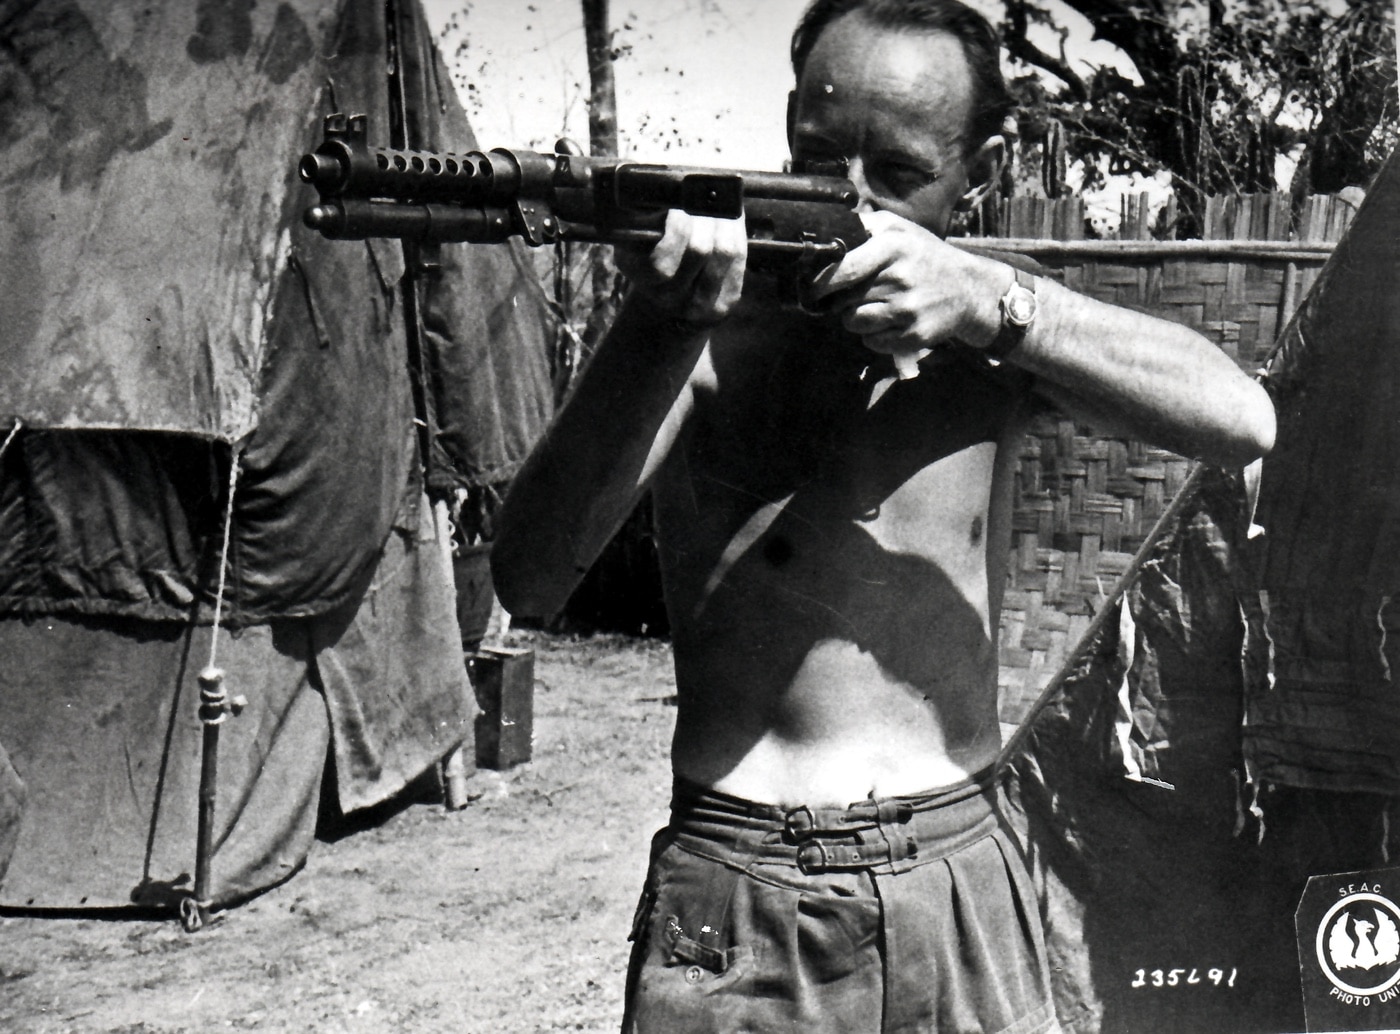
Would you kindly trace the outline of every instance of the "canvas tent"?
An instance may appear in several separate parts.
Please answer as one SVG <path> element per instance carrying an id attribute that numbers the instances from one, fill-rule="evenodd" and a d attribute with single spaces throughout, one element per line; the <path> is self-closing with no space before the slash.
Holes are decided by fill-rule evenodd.
<path id="1" fill-rule="evenodd" d="M 1041 887 L 1059 1016 L 1072 1032 L 1297 1031 L 1305 1024 L 1294 916 L 1309 876 L 1393 866 L 1400 857 L 1400 829 L 1391 820 L 1391 804 L 1400 793 L 1400 732 L 1393 674 L 1400 662 L 1392 602 L 1400 588 L 1400 426 L 1394 417 L 1400 370 L 1400 162 L 1392 156 L 1274 352 L 1265 381 L 1279 413 L 1278 443 L 1262 465 L 1256 495 L 1239 471 L 1204 476 L 1126 593 L 1122 612 L 1008 752 L 1010 791 L 1025 813 L 1034 875 Z"/>
<path id="2" fill-rule="evenodd" d="M 6 129 L 0 151 L 0 555 L 0 907 L 169 905 L 190 894 L 200 753 L 197 674 L 213 656 L 246 709 L 222 724 L 212 894 L 222 904 L 286 878 L 307 856 L 328 751 L 340 806 L 348 811 L 387 799 L 471 732 L 472 707 L 456 624 L 445 504 L 467 500 L 463 520 L 478 534 L 490 503 L 550 414 L 542 310 L 510 248 L 449 247 L 423 286 L 425 404 L 415 411 L 406 357 L 402 252 L 397 242 L 327 243 L 300 226 L 308 196 L 293 171 L 332 109 L 366 113 L 388 140 L 388 43 L 396 35 L 412 145 L 457 151 L 476 146 L 416 2 L 288 0 L 275 4 L 49 0 L 0 11 L 0 97 Z M 433 503 L 425 493 L 415 429 L 426 424 Z"/>

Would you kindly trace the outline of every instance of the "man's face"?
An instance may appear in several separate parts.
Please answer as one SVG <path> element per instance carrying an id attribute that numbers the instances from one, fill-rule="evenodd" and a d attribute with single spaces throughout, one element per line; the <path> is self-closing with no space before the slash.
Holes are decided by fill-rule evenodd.
<path id="1" fill-rule="evenodd" d="M 791 147 L 794 160 L 846 158 L 850 177 L 859 189 L 863 210 L 878 209 L 896 213 L 942 236 L 946 234 L 952 212 L 970 185 L 970 158 L 985 142 L 966 140 L 972 96 L 971 78 L 962 47 L 951 35 L 938 31 L 897 30 L 878 26 L 857 11 L 828 24 L 812 50 L 791 102 Z"/>

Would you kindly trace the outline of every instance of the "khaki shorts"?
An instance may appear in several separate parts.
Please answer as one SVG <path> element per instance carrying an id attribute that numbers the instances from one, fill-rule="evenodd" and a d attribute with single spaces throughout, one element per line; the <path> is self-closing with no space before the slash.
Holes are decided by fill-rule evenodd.
<path id="1" fill-rule="evenodd" d="M 624 1028 L 625 1034 L 775 1032 L 959 1032 L 1033 1034 L 1059 1030 L 1050 1000 L 1043 939 L 1031 884 L 1019 849 L 997 814 L 989 776 L 928 794 L 860 802 L 845 809 L 777 808 L 677 783 L 670 823 L 654 840 L 651 866 L 634 925 Z"/>

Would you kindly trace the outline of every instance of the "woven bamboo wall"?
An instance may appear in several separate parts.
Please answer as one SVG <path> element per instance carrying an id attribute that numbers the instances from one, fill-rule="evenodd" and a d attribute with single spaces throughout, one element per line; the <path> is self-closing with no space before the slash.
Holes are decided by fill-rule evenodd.
<path id="1" fill-rule="evenodd" d="M 1032 255 L 1046 267 L 1046 274 L 1089 296 L 1154 313 L 1196 328 L 1251 373 L 1260 367 L 1353 215 L 1351 203 L 1332 197 L 1309 198 L 1301 232 L 1290 239 L 1288 200 L 1283 194 L 1212 199 L 1202 241 L 1150 241 L 1146 198 L 1125 198 L 1118 240 L 1084 240 L 1084 211 L 1078 199 L 1017 198 L 1005 204 L 995 217 L 1005 236 L 980 240 L 979 244 Z M 1001 618 L 1000 700 L 1002 721 L 1018 722 L 1079 640 L 1100 598 L 1110 590 L 1188 473 L 1189 462 L 1180 456 L 1136 442 L 1103 437 L 1052 414 L 1040 419 L 1025 438 L 1019 458 L 1008 588 Z"/>

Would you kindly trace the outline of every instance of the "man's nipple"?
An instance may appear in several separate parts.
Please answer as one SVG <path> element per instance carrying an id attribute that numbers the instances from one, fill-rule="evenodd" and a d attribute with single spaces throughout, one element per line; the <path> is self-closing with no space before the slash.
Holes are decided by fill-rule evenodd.
<path id="1" fill-rule="evenodd" d="M 794 554 L 794 548 L 790 540 L 782 535 L 774 535 L 766 540 L 763 546 L 762 553 L 765 560 L 774 567 L 781 567 L 787 564 L 792 558 Z"/>

